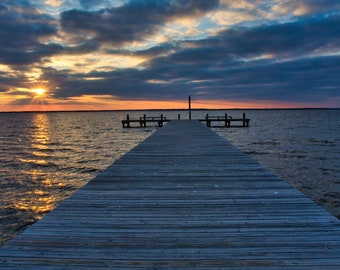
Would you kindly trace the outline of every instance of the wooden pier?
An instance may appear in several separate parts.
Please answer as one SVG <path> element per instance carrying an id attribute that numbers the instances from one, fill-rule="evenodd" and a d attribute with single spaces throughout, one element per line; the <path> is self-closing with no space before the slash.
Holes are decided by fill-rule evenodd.
<path id="1" fill-rule="evenodd" d="M 207 113 L 205 119 L 199 119 L 200 122 L 206 122 L 207 127 L 249 127 L 250 118 L 246 118 L 246 116 L 244 112 L 242 118 L 234 118 L 226 114 L 222 116 L 210 116 Z M 130 128 L 134 126 L 130 125 L 136 123 L 139 125 L 133 127 L 147 127 L 147 123 L 157 123 L 159 127 L 163 127 L 164 123 L 171 121 L 162 115 L 159 117 L 151 116 L 153 117 L 148 117 L 144 114 L 143 116 L 138 119 L 130 119 L 129 113 L 125 119 L 121 121 L 123 128 Z M 219 125 L 212 125 L 212 123 L 221 123 L 225 124 L 223 126 Z M 180 120 L 180 115 L 178 115 L 178 120 Z M 191 120 L 191 115 L 189 117 Z"/>
<path id="2" fill-rule="evenodd" d="M 168 123 L 117 161 L 62 203 L 55 209 L 0 249 L 0 269 L 96 269 L 100 268 L 117 269 L 261 269 L 340 269 L 340 221 L 285 182 L 279 179 L 252 159 L 198 121 L 181 120 Z"/>
<path id="3" fill-rule="evenodd" d="M 147 127 L 147 123 L 157 123 L 158 125 L 158 127 L 162 127 L 164 124 L 165 123 L 170 121 L 171 120 L 167 120 L 162 114 L 160 117 L 153 117 L 155 116 L 150 117 L 146 117 L 145 113 L 142 118 L 141 116 L 139 119 L 130 119 L 129 113 L 126 118 L 127 119 L 125 119 L 121 121 L 123 126 L 123 128 L 129 128 L 133 127 L 130 125 L 133 123 L 138 123 L 139 125 L 139 127 Z"/>
<path id="4" fill-rule="evenodd" d="M 249 127 L 250 118 L 246 118 L 246 116 L 244 112 L 242 118 L 232 118 L 232 116 L 228 116 L 226 113 L 224 116 L 209 116 L 209 114 L 206 114 L 206 117 L 203 119 L 199 119 L 199 121 L 204 122 L 206 122 L 206 126 L 208 127 Z M 212 125 L 213 122 L 224 123 L 224 125 L 222 126 L 221 125 L 215 126 Z M 241 124 L 236 125 L 233 123 L 239 123 Z"/>

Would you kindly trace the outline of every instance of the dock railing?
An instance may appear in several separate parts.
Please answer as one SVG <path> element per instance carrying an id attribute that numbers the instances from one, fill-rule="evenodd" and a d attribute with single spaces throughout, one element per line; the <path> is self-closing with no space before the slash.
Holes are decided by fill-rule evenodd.
<path id="1" fill-rule="evenodd" d="M 209 116 L 209 114 L 206 114 L 206 117 L 203 119 L 199 119 L 199 121 L 204 122 L 206 122 L 207 127 L 212 127 L 212 123 L 215 122 L 224 122 L 224 127 L 249 127 L 250 118 L 246 118 L 246 114 L 244 112 L 242 118 L 232 118 L 232 116 L 228 116 L 228 114 L 226 114 L 223 116 Z M 235 125 L 231 123 L 234 122 L 241 122 L 241 125 Z M 220 125 L 218 126 L 213 126 L 216 127 L 221 127 Z"/>
<path id="2" fill-rule="evenodd" d="M 167 118 L 163 116 L 163 114 L 162 113 L 160 117 L 155 116 L 149 117 L 147 117 L 145 113 L 143 116 L 138 119 L 130 119 L 130 117 L 128 113 L 126 119 L 121 121 L 123 126 L 123 128 L 129 128 L 131 127 L 131 123 L 139 123 L 139 127 L 146 127 L 147 123 L 157 123 L 158 125 L 158 127 L 162 127 L 164 124 L 164 122 L 168 122 L 171 120 L 167 120 Z"/>
<path id="3" fill-rule="evenodd" d="M 244 112 L 242 118 L 233 118 L 227 114 L 220 116 L 212 116 L 207 113 L 204 119 L 197 119 L 201 122 L 206 122 L 206 126 L 209 127 L 249 127 L 250 118 L 246 118 L 246 114 Z M 136 127 L 147 127 L 147 123 L 157 123 L 158 127 L 162 127 L 165 122 L 172 121 L 161 114 L 160 116 L 155 116 L 147 117 L 145 114 L 137 119 L 131 119 L 128 113 L 125 120 L 121 120 L 123 128 L 131 128 L 134 122 L 140 125 Z M 218 123 L 222 123 L 225 125 L 211 125 L 216 122 Z M 182 118 L 178 115 L 178 121 Z M 239 123 L 241 124 L 234 124 Z"/>

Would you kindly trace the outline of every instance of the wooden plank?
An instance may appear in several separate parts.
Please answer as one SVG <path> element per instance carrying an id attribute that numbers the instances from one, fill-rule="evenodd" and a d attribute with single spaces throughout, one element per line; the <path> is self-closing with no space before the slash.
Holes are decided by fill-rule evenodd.
<path id="1" fill-rule="evenodd" d="M 33 269 L 37 268 L 84 269 L 104 268 L 125 269 L 137 268 L 144 269 L 184 269 L 194 267 L 198 269 L 219 269 L 232 267 L 276 269 L 280 267 L 307 269 L 325 267 L 340 268 L 340 225 L 338 220 L 285 182 L 279 179 L 246 155 L 199 122 L 182 120 L 170 122 L 109 167 L 59 206 L 6 245 L 0 251 L 0 269 Z"/>

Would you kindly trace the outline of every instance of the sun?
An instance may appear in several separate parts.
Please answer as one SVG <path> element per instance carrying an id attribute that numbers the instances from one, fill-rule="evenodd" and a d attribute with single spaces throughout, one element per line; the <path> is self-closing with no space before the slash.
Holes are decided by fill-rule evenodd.
<path id="1" fill-rule="evenodd" d="M 41 97 L 45 95 L 46 91 L 46 89 L 42 88 L 34 88 L 36 89 L 32 89 L 32 91 L 37 97 Z"/>

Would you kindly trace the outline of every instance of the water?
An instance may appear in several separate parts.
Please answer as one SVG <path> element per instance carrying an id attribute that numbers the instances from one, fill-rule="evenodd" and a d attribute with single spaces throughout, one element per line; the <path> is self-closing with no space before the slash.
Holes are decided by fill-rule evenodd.
<path id="1" fill-rule="evenodd" d="M 322 206 L 336 217 L 340 218 L 340 110 L 257 110 L 247 112 L 251 119 L 251 127 L 248 129 L 219 129 L 217 132 L 273 172 Z"/>
<path id="2" fill-rule="evenodd" d="M 155 131 L 156 127 L 141 129 L 122 129 L 120 120 L 124 118 L 126 113 L 118 112 L 56 112 L 52 113 L 0 113 L 0 245 L 40 218 L 55 207 L 60 201 L 66 198 L 113 162 Z M 340 155 L 340 110 L 267 110 L 233 111 L 209 111 L 209 115 L 223 115 L 227 113 L 235 117 L 240 117 L 244 111 L 251 119 L 250 128 L 213 129 L 233 143 L 280 177 L 286 180 L 324 207 L 334 215 L 340 217 L 339 159 Z M 179 112 L 183 119 L 188 117 L 187 112 L 168 111 L 166 112 L 145 112 L 149 116 L 158 116 L 162 113 L 169 119 L 176 119 Z M 203 118 L 207 111 L 193 111 L 192 119 Z M 129 117 L 134 118 L 141 116 L 144 112 L 131 112 Z"/>
<path id="3" fill-rule="evenodd" d="M 124 116 L 120 113 L 110 112 L 73 112 L 59 113 L 0 113 L 0 181 L 1 186 L 0 195 L 0 238 L 2 242 L 16 234 L 24 228 L 39 219 L 46 213 L 54 208 L 59 202 L 67 197 L 134 146 L 152 133 L 153 129 L 136 129 L 132 131 L 121 128 L 120 120 Z"/>

